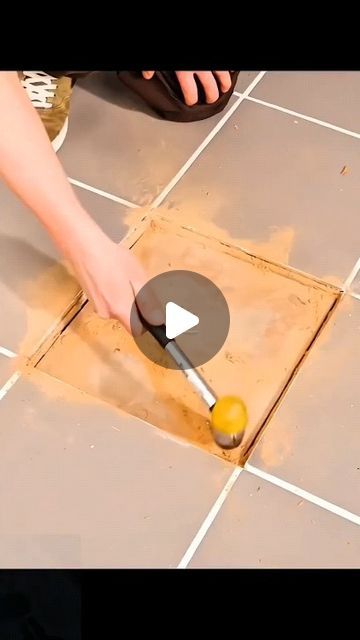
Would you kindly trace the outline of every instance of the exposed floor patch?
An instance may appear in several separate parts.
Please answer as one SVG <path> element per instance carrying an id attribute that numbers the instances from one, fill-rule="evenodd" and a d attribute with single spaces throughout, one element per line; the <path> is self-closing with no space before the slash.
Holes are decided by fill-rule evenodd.
<path id="1" fill-rule="evenodd" d="M 133 340 L 117 322 L 103 320 L 96 316 L 89 303 L 61 335 L 39 364 L 40 368 L 51 375 L 104 400 L 152 424 L 237 463 L 261 427 L 337 297 L 337 290 L 281 267 L 259 259 L 238 249 L 180 227 L 160 218 L 155 222 L 148 222 L 132 241 L 132 250 L 146 266 L 150 277 L 175 268 L 193 270 L 212 280 L 222 291 L 229 305 L 231 318 L 230 332 L 224 346 L 213 359 L 199 369 L 218 395 L 233 394 L 240 395 L 246 402 L 249 412 L 249 425 L 241 447 L 234 452 L 222 452 L 214 443 L 209 429 L 207 409 L 189 386 L 181 372 L 168 370 L 147 360 L 139 350 Z M 164 356 L 159 348 L 159 361 Z"/>

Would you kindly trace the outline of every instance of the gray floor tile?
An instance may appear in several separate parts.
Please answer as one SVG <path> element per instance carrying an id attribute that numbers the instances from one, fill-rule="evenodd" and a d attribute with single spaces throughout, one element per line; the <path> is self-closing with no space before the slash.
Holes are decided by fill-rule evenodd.
<path id="1" fill-rule="evenodd" d="M 185 426 L 182 404 L 172 398 L 165 379 L 159 382 L 160 403 L 153 409 L 152 375 L 138 358 L 118 361 L 118 326 L 103 334 L 102 321 L 91 314 L 87 327 L 63 334 L 63 341 L 76 346 L 67 361 L 62 349 L 51 350 L 50 367 L 68 374 L 75 385 L 81 367 L 86 367 L 86 390 L 130 411 L 126 414 L 38 371 L 23 376 L 0 402 L 0 567 L 176 567 L 234 468 L 230 464 L 151 427 L 152 409 L 162 419 L 161 427 L 175 434 L 178 424 L 189 433 L 198 417 L 201 445 L 215 448 L 204 415 L 189 410 Z M 165 204 L 173 219 L 271 260 L 288 264 L 339 285 L 345 280 L 359 257 L 359 140 L 245 100 L 171 192 Z M 360 301 L 346 297 L 304 362 L 251 456 L 250 463 L 359 515 L 359 460 Z M 198 123 L 182 124 L 163 121 L 114 79 L 98 73 L 78 83 L 73 94 L 69 134 L 59 155 L 70 176 L 142 205 L 151 201 L 166 185 L 225 113 Z M 191 567 L 360 567 L 359 529 L 353 524 L 243 471 L 191 563 Z M 0 292 L 2 303 L 0 346 L 26 354 L 70 302 L 78 287 L 59 262 L 59 257 L 43 228 L 1 184 L 2 230 L 0 237 Z M 245 384 L 261 383 L 251 400 L 251 412 L 262 411 L 268 401 L 274 379 L 274 363 L 281 370 L 280 350 L 289 354 L 291 369 L 294 344 L 286 341 L 298 303 L 304 303 L 281 288 L 248 287 L 244 277 L 237 289 L 242 313 L 249 306 L 239 325 L 245 329 L 239 360 L 252 370 Z M 253 91 L 253 96 L 357 132 L 359 131 L 360 72 L 268 72 Z M 138 213 L 82 189 L 76 189 L 82 203 L 110 237 L 120 241 Z M 0 355 L 0 389 L 18 365 L 16 361 Z M 214 361 L 204 372 L 222 388 L 229 384 Z M 146 401 L 134 411 L 134 393 L 138 379 L 145 381 Z M 244 92 L 258 72 L 241 71 L 235 90 Z M 299 323 L 299 345 L 313 329 L 310 321 Z M 176 389 L 182 402 L 187 395 L 185 382 Z M 318 319 L 324 310 L 308 301 L 311 310 Z M 360 295 L 360 276 L 353 281 L 352 292 Z M 263 358 L 261 379 L 257 374 L 260 353 Z M 267 303 L 274 323 L 268 326 Z M 235 368 L 226 353 L 227 367 Z M 125 370 L 126 384 L 120 382 Z"/>
<path id="2" fill-rule="evenodd" d="M 135 209 L 127 207 L 121 204 L 98 195 L 85 189 L 75 187 L 76 192 L 82 204 L 92 217 L 107 235 L 114 241 L 119 242 L 133 223 L 137 214 Z"/>
<path id="3" fill-rule="evenodd" d="M 0 403 L 0 448 L 1 452 L 0 479 L 0 566 L 75 566 L 120 567 L 175 567 L 233 470 L 230 465 L 191 447 L 182 446 L 137 420 L 35 371 L 29 377 L 19 380 Z"/>
<path id="4" fill-rule="evenodd" d="M 282 404 L 270 422 L 250 459 L 250 463 L 355 513 L 360 514 L 360 407 L 359 394 L 360 372 L 360 302 L 351 297 L 341 303 L 329 324 L 313 347 L 308 357 L 287 393 Z"/>
<path id="5" fill-rule="evenodd" d="M 327 72 L 311 71 L 307 72 L 279 71 L 277 72 L 268 72 L 252 93 L 254 97 L 285 107 L 302 114 L 314 117 L 320 120 L 328 122 L 355 132 L 360 132 L 359 106 L 360 102 L 360 71 L 333 71 Z"/>
<path id="6" fill-rule="evenodd" d="M 190 563 L 191 568 L 345 568 L 360 567 L 360 548 L 359 527 L 312 504 L 300 499 L 294 495 L 243 471 L 221 510 Z"/>
<path id="7" fill-rule="evenodd" d="M 0 295 L 2 303 L 2 311 L 0 321 L 0 344 L 16 352 L 28 352 L 33 344 L 39 340 L 43 334 L 67 306 L 78 289 L 78 285 L 59 261 L 59 255 L 46 232 L 32 214 L 26 210 L 4 185 L 0 185 L 0 197 L 2 213 L 2 229 L 0 235 Z M 76 189 L 78 196 L 89 212 L 102 228 L 115 240 L 120 240 L 127 230 L 125 222 L 126 208 L 116 203 L 82 189 Z"/>
<path id="8" fill-rule="evenodd" d="M 236 85 L 235 90 L 241 93 L 245 91 L 253 80 L 255 79 L 259 72 L 257 71 L 240 71 Z"/>
<path id="9" fill-rule="evenodd" d="M 75 87 L 71 105 L 69 131 L 67 138 L 59 154 L 68 174 L 72 177 L 104 190 L 120 196 L 138 204 L 148 204 L 164 188 L 223 115 L 223 112 L 206 120 L 190 123 L 179 123 L 162 120 L 137 98 L 128 92 L 113 75 L 109 77 L 101 73 L 89 76 Z M 236 98 L 232 97 L 229 103 L 229 107 Z"/>
<path id="10" fill-rule="evenodd" d="M 169 194 L 167 204 L 177 218 L 216 236 L 222 232 L 225 238 L 270 259 L 278 260 L 337 284 L 347 277 L 359 256 L 358 232 L 360 227 L 358 211 L 359 189 L 357 176 L 360 170 L 359 141 L 345 135 L 256 104 L 244 101 L 239 107 L 185 175 Z M 341 175 L 344 165 L 351 167 L 350 173 Z"/>

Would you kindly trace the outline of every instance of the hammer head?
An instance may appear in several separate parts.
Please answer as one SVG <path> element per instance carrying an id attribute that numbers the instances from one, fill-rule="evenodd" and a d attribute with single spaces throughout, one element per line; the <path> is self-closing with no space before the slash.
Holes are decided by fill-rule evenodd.
<path id="1" fill-rule="evenodd" d="M 213 436 L 216 443 L 220 448 L 227 450 L 233 449 L 239 446 L 243 439 L 245 431 L 238 433 L 229 435 L 216 430 L 217 429 L 212 429 Z"/>
<path id="2" fill-rule="evenodd" d="M 211 423 L 213 435 L 216 443 L 223 449 L 232 449 L 239 446 L 244 436 L 245 430 L 248 420 L 247 410 L 245 404 L 240 398 L 233 396 L 225 396 L 217 400 L 211 409 Z"/>

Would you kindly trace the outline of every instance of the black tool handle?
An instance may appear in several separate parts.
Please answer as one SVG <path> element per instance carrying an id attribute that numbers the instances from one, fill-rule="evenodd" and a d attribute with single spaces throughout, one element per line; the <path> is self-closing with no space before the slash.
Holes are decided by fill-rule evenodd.
<path id="1" fill-rule="evenodd" d="M 166 333 L 166 324 L 157 325 L 153 325 L 148 322 L 144 317 L 141 312 L 137 305 L 137 310 L 141 321 L 146 330 L 150 332 L 153 337 L 157 340 L 161 347 L 165 348 L 166 346 L 171 340 L 167 338 Z"/>

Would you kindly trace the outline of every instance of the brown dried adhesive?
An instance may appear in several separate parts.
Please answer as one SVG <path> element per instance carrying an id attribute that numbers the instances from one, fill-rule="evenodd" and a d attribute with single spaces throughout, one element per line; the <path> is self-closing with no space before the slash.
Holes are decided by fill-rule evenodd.
<path id="1" fill-rule="evenodd" d="M 230 307 L 231 324 L 228 337 L 223 347 L 215 357 L 200 369 L 218 395 L 235 394 L 243 398 L 249 410 L 249 425 L 241 448 L 231 453 L 222 452 L 213 442 L 209 427 L 207 410 L 179 371 L 167 370 L 145 358 L 132 339 L 118 322 L 102 320 L 94 314 L 89 303 L 69 326 L 41 361 L 40 368 L 51 375 L 112 404 L 164 430 L 235 462 L 239 460 L 260 428 L 336 299 L 334 290 L 264 261 L 251 257 L 239 250 L 235 251 L 206 237 L 161 222 L 147 228 L 132 249 L 146 267 L 150 277 L 170 269 L 190 269 L 212 280 L 222 291 Z M 159 348 L 159 358 L 163 357 Z"/>

